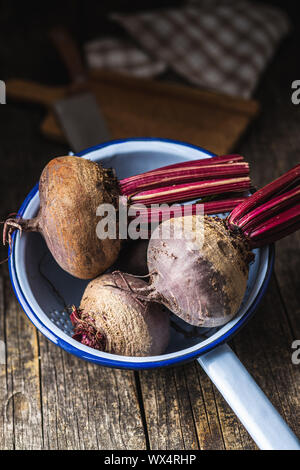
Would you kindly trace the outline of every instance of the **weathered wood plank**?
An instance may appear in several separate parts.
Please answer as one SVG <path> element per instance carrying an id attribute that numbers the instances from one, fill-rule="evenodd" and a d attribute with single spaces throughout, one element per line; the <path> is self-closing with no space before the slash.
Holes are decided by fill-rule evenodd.
<path id="1" fill-rule="evenodd" d="M 277 252 L 275 268 L 278 284 L 284 303 L 287 315 L 290 323 L 293 339 L 300 339 L 300 292 L 299 287 L 300 259 L 299 255 L 300 249 L 300 234 L 296 233 L 288 237 L 287 239 L 279 241 L 277 245 Z"/>
<path id="2" fill-rule="evenodd" d="M 189 405 L 189 400 L 184 378 L 184 373 L 183 368 L 170 368 L 168 369 L 163 369 L 144 371 L 139 372 L 140 377 L 142 393 L 150 445 L 150 448 L 154 450 L 186 449 L 198 449 L 197 438 L 193 421 L 192 411 Z"/>
<path id="3" fill-rule="evenodd" d="M 1 360 L 0 369 L 0 399 L 1 405 L 0 420 L 1 418 L 0 427 L 0 449 L 14 449 L 13 420 L 9 420 L 7 416 L 7 401 L 9 393 L 8 387 L 8 383 L 6 357 L 6 351 L 5 352 L 4 364 Z M 5 315 L 4 285 L 3 277 L 1 277 L 0 281 L 0 340 L 6 349 Z"/>
<path id="4" fill-rule="evenodd" d="M 225 447 L 217 408 L 215 398 L 215 390 L 213 385 L 210 380 L 196 361 L 185 366 L 186 381 L 192 409 L 199 442 L 200 448 L 206 450 L 213 448 L 223 450 Z"/>
<path id="5" fill-rule="evenodd" d="M 0 379 L 2 392 L 0 397 L 2 422 L 0 433 L 0 449 L 39 449 L 43 448 L 42 429 L 42 421 L 40 397 L 39 366 L 39 357 L 37 335 L 35 328 L 30 323 L 21 310 L 7 282 L 3 290 L 3 282 L 1 278 L 0 296 L 1 300 L 1 321 L 3 329 L 1 335 L 6 344 L 6 365 L 0 365 L 1 374 Z"/>
<path id="6" fill-rule="evenodd" d="M 45 447 L 51 449 L 142 449 L 146 448 L 145 436 L 139 406 L 135 381 L 133 372 L 108 369 L 88 363 L 61 350 L 40 335 L 41 365 L 42 375 L 41 380 Z"/>

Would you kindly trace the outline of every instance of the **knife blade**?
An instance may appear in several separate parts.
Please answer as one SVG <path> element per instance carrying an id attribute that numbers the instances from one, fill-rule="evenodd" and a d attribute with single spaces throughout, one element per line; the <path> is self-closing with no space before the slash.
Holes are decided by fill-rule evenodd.
<path id="1" fill-rule="evenodd" d="M 56 28 L 51 31 L 51 37 L 62 59 L 68 70 L 72 82 L 69 95 L 57 101 L 52 105 L 57 118 L 58 119 L 72 149 L 76 152 L 78 152 L 86 148 L 94 146 L 110 139 L 110 134 L 104 117 L 99 106 L 95 96 L 89 89 L 88 79 L 85 68 L 76 45 L 68 31 L 62 28 Z"/>

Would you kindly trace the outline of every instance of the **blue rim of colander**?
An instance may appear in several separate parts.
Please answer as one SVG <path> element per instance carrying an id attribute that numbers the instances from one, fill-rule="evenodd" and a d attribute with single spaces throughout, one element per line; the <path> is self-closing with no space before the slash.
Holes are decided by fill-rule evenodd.
<path id="1" fill-rule="evenodd" d="M 51 330 L 40 318 L 32 308 L 28 302 L 19 282 L 16 269 L 15 248 L 15 242 L 16 232 L 14 232 L 12 238 L 12 245 L 9 251 L 9 273 L 14 292 L 22 308 L 27 316 L 34 325 L 40 331 L 52 342 L 68 352 L 88 361 L 104 366 L 118 368 L 138 370 L 139 369 L 147 369 L 159 367 L 167 367 L 192 360 L 226 342 L 234 336 L 248 321 L 254 313 L 263 297 L 268 286 L 273 269 L 275 252 L 274 244 L 269 245 L 268 264 L 265 276 L 257 295 L 248 309 L 240 319 L 233 327 L 215 340 L 191 352 L 183 354 L 179 354 L 175 357 L 164 359 L 159 359 L 148 362 L 121 361 L 105 357 L 100 357 L 93 354 L 92 347 L 90 353 L 79 349 L 63 339 Z M 201 151 L 209 156 L 214 156 L 214 154 L 200 147 L 184 142 L 178 140 L 155 138 L 132 138 L 114 140 L 94 146 L 77 153 L 76 156 L 83 156 L 89 153 L 114 144 L 138 141 L 143 142 L 151 141 L 164 142 L 175 144 L 195 149 Z M 26 197 L 19 210 L 18 215 L 22 216 L 31 200 L 35 196 L 38 191 L 38 184 L 36 184 Z"/>

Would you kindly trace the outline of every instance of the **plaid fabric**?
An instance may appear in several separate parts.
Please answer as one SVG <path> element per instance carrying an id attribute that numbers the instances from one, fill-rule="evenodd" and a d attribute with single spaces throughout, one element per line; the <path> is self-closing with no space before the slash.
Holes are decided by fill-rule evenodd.
<path id="1" fill-rule="evenodd" d="M 190 0 L 182 9 L 171 9 L 127 15 L 121 14 L 114 14 L 110 17 L 123 26 L 150 56 L 166 64 L 172 69 L 196 85 L 234 95 L 249 97 L 252 93 L 264 68 L 272 56 L 278 42 L 289 31 L 289 21 L 283 13 L 275 8 L 258 3 L 254 4 L 247 1 Z"/>
<path id="2" fill-rule="evenodd" d="M 90 68 L 101 69 L 110 69 L 140 77 L 153 77 L 165 71 L 167 64 L 159 60 L 153 59 L 146 53 L 133 45 L 128 41 L 120 40 L 113 38 L 105 38 L 92 41 L 85 45 L 85 53 L 88 65 Z"/>

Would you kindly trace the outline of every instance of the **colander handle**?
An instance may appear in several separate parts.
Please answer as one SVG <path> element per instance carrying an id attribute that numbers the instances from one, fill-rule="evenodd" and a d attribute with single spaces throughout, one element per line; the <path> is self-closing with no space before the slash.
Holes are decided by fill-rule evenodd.
<path id="1" fill-rule="evenodd" d="M 224 344 L 205 354 L 198 358 L 198 361 L 230 406 L 260 449 L 267 450 L 300 450 L 300 442 L 251 376 L 228 345 Z"/>

